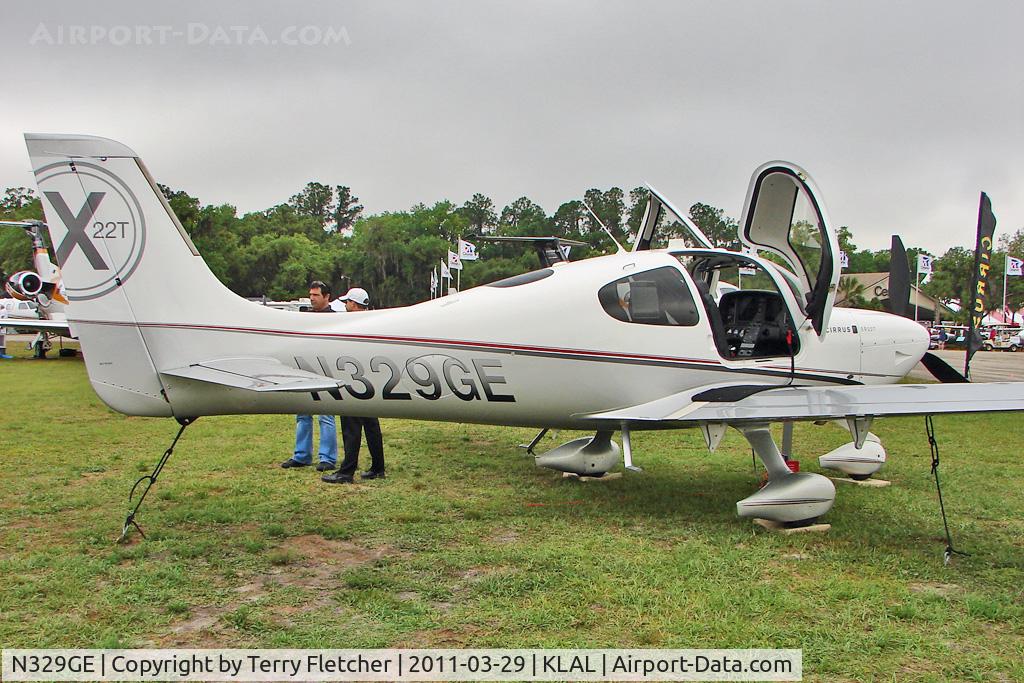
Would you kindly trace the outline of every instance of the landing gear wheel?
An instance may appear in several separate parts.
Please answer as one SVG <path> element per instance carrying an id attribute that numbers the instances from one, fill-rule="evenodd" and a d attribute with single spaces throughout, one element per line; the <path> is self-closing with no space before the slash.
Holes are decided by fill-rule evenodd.
<path id="1" fill-rule="evenodd" d="M 850 478 L 855 481 L 864 481 L 869 479 L 871 475 L 869 474 L 849 474 Z"/>

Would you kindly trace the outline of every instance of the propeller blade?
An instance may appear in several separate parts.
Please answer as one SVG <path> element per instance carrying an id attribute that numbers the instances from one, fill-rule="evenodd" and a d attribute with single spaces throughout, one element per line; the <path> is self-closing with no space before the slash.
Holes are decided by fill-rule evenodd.
<path id="1" fill-rule="evenodd" d="M 905 248 L 899 236 L 893 234 L 892 239 L 888 295 L 888 305 L 890 312 L 903 317 L 907 317 L 910 299 L 910 272 Z"/>
<path id="2" fill-rule="evenodd" d="M 970 381 L 940 357 L 930 352 L 926 352 L 920 361 L 932 375 L 941 383 L 968 383 Z"/>

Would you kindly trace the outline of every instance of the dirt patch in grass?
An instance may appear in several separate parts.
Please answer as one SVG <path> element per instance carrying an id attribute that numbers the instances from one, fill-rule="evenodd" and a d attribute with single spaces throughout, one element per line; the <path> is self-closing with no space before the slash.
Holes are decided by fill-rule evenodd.
<path id="1" fill-rule="evenodd" d="M 401 638 L 395 645 L 405 648 L 442 648 L 471 647 L 476 643 L 480 631 L 473 626 L 457 630 L 446 628 L 415 631 Z"/>
<path id="2" fill-rule="evenodd" d="M 176 625 L 171 629 L 171 633 L 176 635 L 204 633 L 216 625 L 221 615 L 233 609 L 237 605 L 229 605 L 222 607 L 201 608 L 192 611 L 192 616 L 186 620 Z M 221 642 L 217 639 L 211 641 L 200 639 L 199 643 L 214 643 Z M 170 642 L 178 642 L 173 637 Z M 168 642 L 164 640 L 162 644 Z"/>
<path id="3" fill-rule="evenodd" d="M 913 582 L 908 585 L 909 590 L 914 593 L 928 593 L 946 597 L 947 596 L 959 593 L 963 591 L 961 586 L 954 584 L 935 582 Z"/>
<path id="4" fill-rule="evenodd" d="M 494 565 L 480 565 L 471 567 L 455 574 L 456 578 L 463 583 L 470 584 L 478 582 L 495 575 L 502 574 L 510 574 L 516 571 L 514 567 L 502 564 Z"/>
<path id="5" fill-rule="evenodd" d="M 110 472 L 106 471 L 90 471 L 78 474 L 66 481 L 64 485 L 68 487 L 80 487 L 84 485 L 92 484 L 98 481 L 112 476 Z"/>
<path id="6" fill-rule="evenodd" d="M 513 543 L 519 540 L 520 536 L 516 531 L 510 530 L 505 530 L 498 532 L 486 539 L 488 542 L 501 545 Z"/>
<path id="7" fill-rule="evenodd" d="M 274 585 L 315 589 L 331 588 L 339 585 L 338 576 L 343 570 L 368 564 L 397 552 L 388 547 L 368 549 L 343 540 L 332 540 L 311 534 L 287 539 L 278 548 L 275 556 L 288 560 L 278 568 L 257 578 L 264 588 Z"/>
<path id="8" fill-rule="evenodd" d="M 45 521 L 40 518 L 23 518 L 3 524 L 3 528 L 11 530 L 16 529 L 25 529 L 39 527 L 37 526 L 49 525 L 49 521 Z"/>
<path id="9" fill-rule="evenodd" d="M 345 570 L 368 564 L 399 553 L 390 547 L 365 548 L 346 541 L 326 539 L 318 535 L 309 534 L 285 539 L 267 553 L 272 567 L 264 573 L 243 577 L 245 582 L 232 589 L 235 597 L 220 605 L 191 608 L 186 618 L 172 625 L 170 631 L 155 641 L 161 647 L 220 647 L 233 646 L 238 643 L 237 631 L 223 619 L 243 607 L 259 602 L 275 591 L 284 588 L 298 588 L 309 593 L 308 598 L 299 605 L 267 606 L 268 617 L 279 625 L 287 625 L 292 617 L 318 609 L 335 608 L 331 597 L 333 590 L 341 586 L 340 576 Z"/>

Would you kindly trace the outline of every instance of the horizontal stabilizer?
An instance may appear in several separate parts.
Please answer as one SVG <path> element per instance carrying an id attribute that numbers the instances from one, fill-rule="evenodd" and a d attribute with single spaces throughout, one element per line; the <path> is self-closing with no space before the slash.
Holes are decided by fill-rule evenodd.
<path id="1" fill-rule="evenodd" d="M 4 327 L 10 329 L 18 329 L 50 332 L 64 336 L 69 336 L 69 323 L 65 321 L 50 320 L 42 319 L 24 319 L 13 317 L 0 318 L 0 327 Z"/>
<path id="2" fill-rule="evenodd" d="M 909 384 L 878 386 L 846 386 L 780 387 L 753 394 L 732 402 L 711 402 L 698 400 L 698 396 L 711 388 L 704 387 L 688 390 L 641 405 L 581 416 L 587 419 L 634 423 L 655 422 L 679 427 L 711 422 L 733 424 L 758 422 L 823 420 L 860 416 L 885 416 L 1012 411 L 1024 410 L 1024 382 L 1001 382 L 980 384 Z"/>
<path id="3" fill-rule="evenodd" d="M 164 375 L 185 378 L 209 383 L 261 392 L 300 392 L 325 391 L 338 388 L 340 384 L 337 380 L 300 369 L 290 367 L 273 358 L 261 357 L 241 357 L 209 360 L 174 369 L 160 371 Z"/>

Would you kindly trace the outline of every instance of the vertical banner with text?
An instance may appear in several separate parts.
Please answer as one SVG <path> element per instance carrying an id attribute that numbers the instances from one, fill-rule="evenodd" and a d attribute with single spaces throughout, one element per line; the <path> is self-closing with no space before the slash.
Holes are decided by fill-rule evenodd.
<path id="1" fill-rule="evenodd" d="M 988 291 L 988 277 L 991 266 L 991 257 L 996 219 L 992 212 L 990 198 L 982 191 L 980 199 L 973 281 L 970 303 L 970 326 L 967 342 L 964 376 L 969 378 L 969 364 L 974 353 L 982 347 L 983 343 L 978 330 L 985 315 L 985 301 Z"/>

